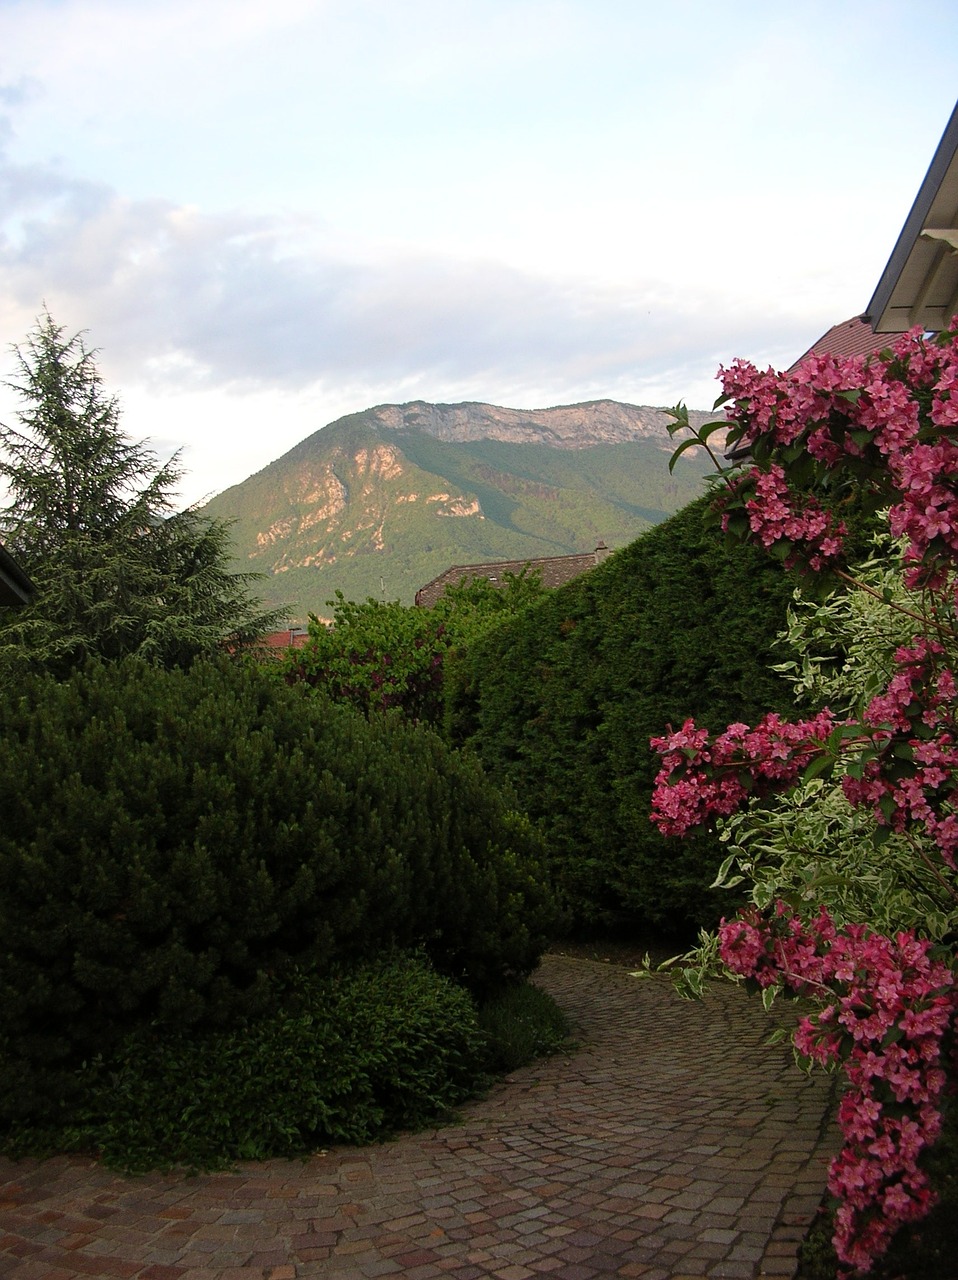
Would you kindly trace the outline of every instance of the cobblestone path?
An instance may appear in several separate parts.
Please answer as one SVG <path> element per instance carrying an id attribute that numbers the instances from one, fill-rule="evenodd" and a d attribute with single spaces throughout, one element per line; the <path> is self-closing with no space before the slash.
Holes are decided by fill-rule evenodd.
<path id="1" fill-rule="evenodd" d="M 337 1148 L 303 1162 L 275 1161 L 245 1165 L 225 1175 L 122 1177 L 82 1158 L 0 1163 L 0 1277 L 11 1280 L 75 1280 L 79 1277 L 160 1280 L 368 1280 L 382 1276 L 463 1280 L 574 1280 L 792 1277 L 798 1246 L 823 1192 L 827 1159 L 834 1147 L 827 1080 L 798 1073 L 787 1046 L 764 1047 L 770 1024 L 760 1005 L 732 986 L 718 986 L 702 1004 L 679 1001 L 665 978 L 637 980 L 617 965 L 550 955 L 535 978 L 569 1013 L 578 1027 L 579 1049 L 517 1072 L 484 1099 L 463 1109 L 461 1122 L 367 1149 Z"/>

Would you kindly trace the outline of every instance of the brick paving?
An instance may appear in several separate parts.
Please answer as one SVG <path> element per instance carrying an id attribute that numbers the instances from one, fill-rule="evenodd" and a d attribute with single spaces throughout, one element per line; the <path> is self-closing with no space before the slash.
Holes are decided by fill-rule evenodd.
<path id="1" fill-rule="evenodd" d="M 798 1246 L 823 1192 L 826 1163 L 835 1146 L 828 1080 L 796 1071 L 788 1047 L 766 1048 L 769 1018 L 738 989 L 720 984 L 702 1004 L 679 1001 L 665 978 L 638 980 L 619 967 L 588 960 L 549 956 L 536 977 L 578 1024 L 579 1049 L 517 1072 L 463 1112 L 460 1122 L 365 1149 L 336 1148 L 301 1162 L 269 1161 L 218 1174 L 120 1176 L 85 1158 L 0 1163 L 0 1276 L 5 1280 L 312 1280 L 373 1280 L 384 1277 L 516 1280 L 672 1280 L 795 1276 Z"/>

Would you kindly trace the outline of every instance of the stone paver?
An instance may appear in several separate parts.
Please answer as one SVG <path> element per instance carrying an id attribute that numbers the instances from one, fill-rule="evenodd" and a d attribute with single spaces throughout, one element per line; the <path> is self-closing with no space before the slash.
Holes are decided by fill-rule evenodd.
<path id="1" fill-rule="evenodd" d="M 758 1004 L 732 986 L 718 985 L 704 1003 L 680 1002 L 664 977 L 638 980 L 612 965 L 564 957 L 547 957 L 536 978 L 576 1020 L 581 1048 L 517 1072 L 484 1099 L 464 1109 L 460 1123 L 366 1149 L 337 1148 L 302 1162 L 270 1161 L 219 1174 L 122 1177 L 82 1157 L 0 1164 L 0 1276 L 5 1280 L 354 1280 L 399 1276 L 415 1280 L 570 1280 L 793 1277 L 801 1235 L 817 1209 L 834 1143 L 828 1080 L 796 1072 L 788 1046 L 764 1046 L 771 1025 Z"/>

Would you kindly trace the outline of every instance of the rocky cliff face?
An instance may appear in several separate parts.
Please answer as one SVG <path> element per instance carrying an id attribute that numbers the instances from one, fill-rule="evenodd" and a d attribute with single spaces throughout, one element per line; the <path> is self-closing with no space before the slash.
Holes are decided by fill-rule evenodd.
<path id="1" fill-rule="evenodd" d="M 399 405 L 381 405 L 368 411 L 368 415 L 390 430 L 415 429 L 446 441 L 467 441 L 490 439 L 515 443 L 541 444 L 564 449 L 579 449 L 640 439 L 659 439 L 665 447 L 672 447 L 667 427 L 671 420 L 663 409 L 606 400 L 534 410 L 518 410 L 474 402 L 446 405 L 417 401 Z M 690 411 L 690 421 L 697 426 L 718 416 L 699 411 Z"/>
<path id="2" fill-rule="evenodd" d="M 294 618 L 302 621 L 308 612 L 324 613 L 325 603 L 337 589 L 353 600 L 373 595 L 410 601 L 418 588 L 453 564 L 568 555 L 593 550 L 599 540 L 620 547 L 691 499 L 699 489 L 706 459 L 685 454 L 673 477 L 667 468 L 672 445 L 665 411 L 606 400 L 527 412 L 479 403 L 383 405 L 343 418 L 313 434 L 267 468 L 212 500 L 208 513 L 233 521 L 237 568 L 267 575 L 259 587 L 265 601 L 291 604 Z M 702 422 L 710 415 L 689 415 Z"/>

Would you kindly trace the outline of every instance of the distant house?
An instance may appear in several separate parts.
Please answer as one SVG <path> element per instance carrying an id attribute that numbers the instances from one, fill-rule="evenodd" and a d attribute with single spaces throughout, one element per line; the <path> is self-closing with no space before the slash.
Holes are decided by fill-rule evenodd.
<path id="1" fill-rule="evenodd" d="M 35 590 L 33 582 L 0 543 L 0 605 L 13 606 L 22 606 L 30 602 Z"/>
<path id="2" fill-rule="evenodd" d="M 289 628 L 268 633 L 262 637 L 258 644 L 271 651 L 282 651 L 302 648 L 308 640 L 308 628 L 301 626 L 294 626 Z"/>
<path id="3" fill-rule="evenodd" d="M 457 586 L 462 580 L 471 581 L 484 578 L 498 586 L 504 586 L 507 574 L 517 576 L 524 571 L 537 572 L 544 587 L 551 588 L 560 586 L 593 568 L 611 553 L 605 542 L 600 542 L 593 552 L 568 556 L 533 558 L 462 565 L 454 565 L 418 590 L 415 597 L 415 605 L 422 607 L 433 607 L 449 586 Z"/>

